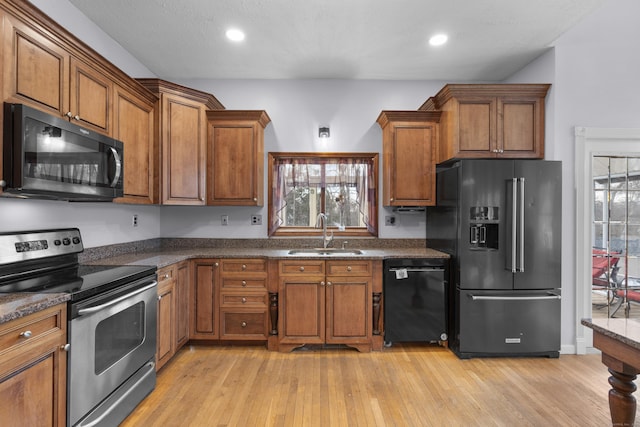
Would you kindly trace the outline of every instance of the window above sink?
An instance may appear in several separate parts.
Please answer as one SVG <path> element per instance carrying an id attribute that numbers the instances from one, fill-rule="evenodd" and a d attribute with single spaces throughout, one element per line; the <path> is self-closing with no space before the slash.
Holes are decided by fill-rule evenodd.
<path id="1" fill-rule="evenodd" d="M 321 236 L 323 231 L 316 223 L 319 213 L 325 213 L 328 219 L 328 230 L 336 236 L 377 236 L 377 211 L 378 153 L 269 153 L 269 236 Z"/>

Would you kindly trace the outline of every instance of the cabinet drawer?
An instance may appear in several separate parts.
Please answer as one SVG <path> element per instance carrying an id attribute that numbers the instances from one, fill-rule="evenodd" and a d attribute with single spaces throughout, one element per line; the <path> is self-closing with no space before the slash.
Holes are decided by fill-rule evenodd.
<path id="1" fill-rule="evenodd" d="M 66 310 L 66 304 L 57 309 L 35 313 L 26 317 L 6 323 L 0 329 L 0 352 L 12 351 L 12 347 L 16 347 L 39 341 L 43 337 L 52 333 L 60 332 L 64 333 L 65 328 L 62 310 Z"/>
<path id="2" fill-rule="evenodd" d="M 291 260 L 289 261 L 280 261 L 279 264 L 280 275 L 284 275 L 317 274 L 324 275 L 325 269 L 325 261 L 301 260 Z"/>
<path id="3" fill-rule="evenodd" d="M 266 311 L 251 312 L 237 311 L 221 311 L 221 339 L 265 339 L 267 328 L 267 315 Z"/>
<path id="4" fill-rule="evenodd" d="M 223 277 L 221 280 L 222 284 L 222 288 L 231 288 L 254 289 L 266 289 L 266 278 L 231 278 Z"/>
<path id="5" fill-rule="evenodd" d="M 266 308 L 267 304 L 267 293 L 253 294 L 227 293 L 221 293 L 221 305 L 226 306 L 240 306 L 255 307 Z"/>
<path id="6" fill-rule="evenodd" d="M 355 260 L 357 261 L 327 261 L 327 275 L 370 276 L 372 275 L 372 263 L 368 261 Z"/>
<path id="7" fill-rule="evenodd" d="M 222 274 L 229 273 L 240 273 L 247 272 L 266 273 L 267 269 L 267 261 L 263 259 L 232 259 L 230 260 L 223 260 L 221 264 L 222 268 L 221 270 Z"/>
<path id="8" fill-rule="evenodd" d="M 175 276 L 176 274 L 175 269 L 173 265 L 170 266 L 166 267 L 165 267 L 157 271 L 158 284 L 161 285 L 166 282 L 175 280 Z"/>

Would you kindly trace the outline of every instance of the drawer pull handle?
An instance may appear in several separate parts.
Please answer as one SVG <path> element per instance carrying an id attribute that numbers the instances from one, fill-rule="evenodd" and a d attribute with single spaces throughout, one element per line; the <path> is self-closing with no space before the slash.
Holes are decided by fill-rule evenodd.
<path id="1" fill-rule="evenodd" d="M 20 337 L 27 338 L 33 337 L 32 336 L 32 332 L 29 330 L 28 330 L 20 333 Z"/>
<path id="2" fill-rule="evenodd" d="M 241 301 L 243 304 L 247 302 L 247 300 L 244 296 L 241 300 Z"/>
<path id="3" fill-rule="evenodd" d="M 300 266 L 299 269 L 299 271 L 304 272 L 305 270 L 304 266 Z"/>
<path id="4" fill-rule="evenodd" d="M 247 323 L 246 321 L 242 321 L 241 323 L 241 327 L 243 328 L 247 327 Z"/>
<path id="5" fill-rule="evenodd" d="M 243 280 L 242 282 L 242 286 L 245 287 L 247 286 L 247 282 Z"/>
<path id="6" fill-rule="evenodd" d="M 163 279 L 167 279 L 171 276 L 167 273 L 165 273 L 163 277 Z"/>
<path id="7" fill-rule="evenodd" d="M 352 271 L 352 267 L 351 266 L 347 266 L 347 271 L 350 272 Z"/>

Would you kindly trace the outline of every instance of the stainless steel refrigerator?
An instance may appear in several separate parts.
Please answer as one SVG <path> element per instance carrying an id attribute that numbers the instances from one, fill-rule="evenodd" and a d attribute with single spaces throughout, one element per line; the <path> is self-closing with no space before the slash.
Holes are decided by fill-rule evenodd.
<path id="1" fill-rule="evenodd" d="M 437 172 L 437 206 L 427 208 L 427 246 L 451 254 L 451 289 L 449 313 L 449 345 L 460 358 L 483 356 L 541 356 L 558 357 L 560 348 L 561 250 L 561 162 L 537 160 L 460 160 L 448 167 L 440 167 Z"/>

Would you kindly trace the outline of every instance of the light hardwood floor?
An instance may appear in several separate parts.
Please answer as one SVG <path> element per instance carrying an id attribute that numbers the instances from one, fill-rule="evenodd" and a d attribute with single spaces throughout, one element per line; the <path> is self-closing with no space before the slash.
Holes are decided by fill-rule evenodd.
<path id="1" fill-rule="evenodd" d="M 144 426 L 481 426 L 611 426 L 608 405 L 608 374 L 598 355 L 561 355 L 559 359 L 535 358 L 487 358 L 460 360 L 449 350 L 438 346 L 395 344 L 381 352 L 361 353 L 347 349 L 320 349 L 298 351 L 287 354 L 266 351 L 263 347 L 194 345 L 183 348 L 158 374 L 156 390 L 124 421 L 123 427 Z"/>

